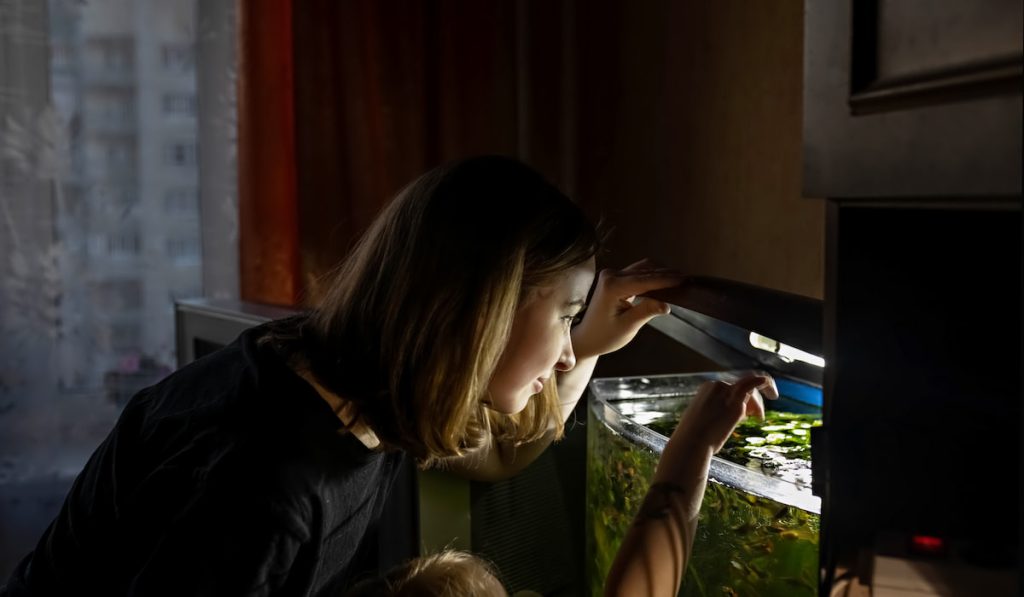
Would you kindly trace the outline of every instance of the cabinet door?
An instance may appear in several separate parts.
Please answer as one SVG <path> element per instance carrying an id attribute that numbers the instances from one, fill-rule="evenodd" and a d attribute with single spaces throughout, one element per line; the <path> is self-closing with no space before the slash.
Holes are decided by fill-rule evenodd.
<path id="1" fill-rule="evenodd" d="M 901 0 L 807 1 L 805 7 L 803 158 L 805 196 L 849 199 L 910 198 L 983 200 L 1021 195 L 1022 63 L 1022 6 L 1020 0 Z"/>

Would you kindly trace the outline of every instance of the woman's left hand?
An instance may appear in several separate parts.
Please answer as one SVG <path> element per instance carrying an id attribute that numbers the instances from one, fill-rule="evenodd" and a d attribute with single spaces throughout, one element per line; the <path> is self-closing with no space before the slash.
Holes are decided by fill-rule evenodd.
<path id="1" fill-rule="evenodd" d="M 669 307 L 667 303 L 638 295 L 655 290 L 675 286 L 682 282 L 683 277 L 677 270 L 658 267 L 647 258 L 620 270 L 604 269 L 599 274 L 593 295 L 582 320 L 572 331 L 573 349 L 578 359 L 602 355 L 618 350 L 630 342 L 642 326 L 656 316 L 669 313 Z"/>

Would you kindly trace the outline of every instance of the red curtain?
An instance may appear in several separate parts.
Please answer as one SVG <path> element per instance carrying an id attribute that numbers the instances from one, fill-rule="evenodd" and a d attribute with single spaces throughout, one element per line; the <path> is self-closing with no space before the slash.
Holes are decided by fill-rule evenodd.
<path id="1" fill-rule="evenodd" d="M 240 293 L 242 300 L 290 306 L 298 303 L 301 290 L 295 157 L 292 31 L 292 0 L 246 0 L 238 3 L 239 23 L 238 133 Z"/>
<path id="2" fill-rule="evenodd" d="M 249 0 L 240 3 L 242 68 L 239 92 L 239 169 L 242 299 L 290 305 L 316 303 L 321 278 L 344 256 L 386 201 L 421 172 L 445 161 L 479 153 L 518 154 L 564 186 L 566 141 L 563 48 L 563 13 L 558 3 L 460 0 L 439 1 L 315 0 Z"/>

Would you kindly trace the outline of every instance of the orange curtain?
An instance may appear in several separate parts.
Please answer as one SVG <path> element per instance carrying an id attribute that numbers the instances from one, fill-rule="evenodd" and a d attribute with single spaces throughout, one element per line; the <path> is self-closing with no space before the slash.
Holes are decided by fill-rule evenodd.
<path id="1" fill-rule="evenodd" d="M 238 3 L 239 19 L 238 137 L 240 294 L 244 301 L 290 306 L 298 304 L 301 290 L 299 273 L 298 210 L 296 185 L 293 84 L 292 0 L 246 0 Z"/>
<path id="2" fill-rule="evenodd" d="M 376 0 L 248 0 L 240 3 L 239 165 L 241 285 L 244 300 L 291 305 L 316 303 L 323 275 L 342 259 L 383 205 L 404 185 L 429 168 L 449 160 L 480 153 L 514 154 L 529 161 L 558 183 L 565 173 L 567 142 L 564 114 L 563 10 L 546 2 L 444 0 L 380 2 Z"/>
<path id="3" fill-rule="evenodd" d="M 343 257 L 383 205 L 402 186 L 434 162 L 431 136 L 429 69 L 430 42 L 423 28 L 431 11 L 429 2 L 384 3 L 373 0 L 303 0 L 294 6 L 296 127 L 301 267 L 305 303 L 316 303 L 323 275 Z"/>
<path id="4" fill-rule="evenodd" d="M 516 110 L 515 15 L 513 2 L 380 2 L 376 0 L 303 0 L 294 6 L 296 119 L 302 270 L 307 302 L 315 303 L 324 273 L 330 270 L 347 252 L 383 206 L 401 188 L 424 171 L 443 162 L 479 152 L 516 154 Z"/>

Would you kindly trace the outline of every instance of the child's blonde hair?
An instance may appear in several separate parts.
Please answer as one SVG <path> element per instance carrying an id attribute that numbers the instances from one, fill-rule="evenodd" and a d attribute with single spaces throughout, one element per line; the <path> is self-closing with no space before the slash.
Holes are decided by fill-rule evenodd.
<path id="1" fill-rule="evenodd" d="M 384 577 L 363 581 L 346 593 L 346 597 L 432 597 L 503 596 L 508 595 L 491 565 L 482 559 L 465 552 L 454 550 L 447 550 L 435 554 L 414 559 L 389 571 Z"/>
<path id="2" fill-rule="evenodd" d="M 352 403 L 386 447 L 404 449 L 422 465 L 463 454 L 483 445 L 490 435 L 517 443 L 536 440 L 552 429 L 559 438 L 562 428 L 557 392 L 553 381 L 517 415 L 501 415 L 484 407 L 488 385 L 507 340 L 518 304 L 530 289 L 550 282 L 555 276 L 592 258 L 598 250 L 598 233 L 579 208 L 534 170 L 511 158 L 488 156 L 465 160 L 427 173 L 408 186 L 384 209 L 334 275 L 321 303 L 299 331 L 301 350 L 314 376 L 328 389 Z"/>

